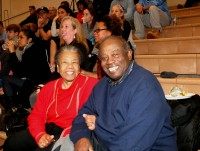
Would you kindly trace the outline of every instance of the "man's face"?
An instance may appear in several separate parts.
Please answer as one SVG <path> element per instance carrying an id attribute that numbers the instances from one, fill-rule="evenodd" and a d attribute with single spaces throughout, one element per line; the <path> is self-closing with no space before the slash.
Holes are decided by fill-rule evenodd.
<path id="1" fill-rule="evenodd" d="M 104 71 L 112 80 L 116 81 L 120 79 L 124 74 L 130 63 L 130 61 L 132 58 L 132 53 L 133 52 L 129 51 L 128 52 L 123 49 L 121 45 L 122 44 L 119 40 L 113 39 L 108 39 L 102 43 L 100 48 L 99 57 L 101 61 L 101 64 L 102 68 Z"/>
<path id="2" fill-rule="evenodd" d="M 48 17 L 48 13 L 43 10 L 40 10 L 38 14 L 38 18 L 40 18 L 47 19 Z"/>
<path id="3" fill-rule="evenodd" d="M 30 7 L 29 8 L 30 15 L 31 15 L 35 14 L 36 10 L 34 8 Z"/>

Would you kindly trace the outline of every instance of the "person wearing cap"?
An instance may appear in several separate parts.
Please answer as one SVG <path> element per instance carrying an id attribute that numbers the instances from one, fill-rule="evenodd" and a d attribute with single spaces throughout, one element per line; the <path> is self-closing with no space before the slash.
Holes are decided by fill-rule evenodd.
<path id="1" fill-rule="evenodd" d="M 43 40 L 49 40 L 49 39 L 51 36 L 51 25 L 52 23 L 50 19 L 49 18 L 49 14 L 48 16 L 49 11 L 47 7 L 42 7 L 37 10 L 38 18 L 38 29 L 36 33 L 36 36 L 42 39 Z"/>
<path id="2" fill-rule="evenodd" d="M 47 51 L 48 56 L 49 56 L 50 46 L 51 30 L 52 20 L 49 19 L 49 11 L 47 7 L 42 7 L 37 9 L 38 19 L 38 28 L 36 34 L 36 36 L 40 38 L 42 41 L 44 47 Z"/>

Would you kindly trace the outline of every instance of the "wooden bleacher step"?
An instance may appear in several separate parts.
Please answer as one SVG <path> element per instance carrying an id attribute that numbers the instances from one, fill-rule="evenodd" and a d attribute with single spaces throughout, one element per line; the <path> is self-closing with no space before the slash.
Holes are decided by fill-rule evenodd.
<path id="1" fill-rule="evenodd" d="M 134 42 L 136 45 L 136 55 L 147 55 L 170 54 L 193 54 L 200 53 L 200 36 L 194 36 L 192 37 L 181 37 L 167 38 L 153 39 L 135 40 Z"/>
<path id="2" fill-rule="evenodd" d="M 185 77 L 170 79 L 164 79 L 166 78 L 157 77 L 157 78 L 159 81 L 160 82 L 165 94 L 169 94 L 170 91 L 172 87 L 176 87 L 174 86 L 181 88 L 181 89 L 190 93 L 199 94 L 200 96 L 200 78 L 183 78 Z"/>
<path id="3" fill-rule="evenodd" d="M 196 7 L 187 8 L 179 9 L 170 10 L 170 12 L 173 19 L 175 16 L 178 17 L 188 15 L 199 14 L 200 12 L 200 6 L 198 6 Z"/>
<path id="4" fill-rule="evenodd" d="M 196 23 L 200 23 L 200 13 L 197 14 L 187 15 L 177 17 L 176 25 L 192 24 Z M 172 20 L 171 26 L 173 26 L 173 22 Z"/>
<path id="5" fill-rule="evenodd" d="M 160 34 L 160 38 L 166 38 L 181 37 L 185 37 L 200 36 L 200 23 L 195 23 L 197 24 L 189 24 L 183 25 L 169 26 L 163 27 L 163 29 L 161 33 Z M 150 28 L 146 29 L 146 34 L 147 36 L 147 32 L 151 30 L 149 29 Z"/>

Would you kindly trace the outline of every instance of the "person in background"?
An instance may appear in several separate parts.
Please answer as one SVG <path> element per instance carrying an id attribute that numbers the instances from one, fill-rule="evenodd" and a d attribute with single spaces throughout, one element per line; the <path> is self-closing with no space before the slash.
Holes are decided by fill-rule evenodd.
<path id="1" fill-rule="evenodd" d="M 6 29 L 5 29 L 2 21 L 0 21 L 0 45 L 1 45 L 6 41 L 8 40 L 6 33 Z"/>
<path id="2" fill-rule="evenodd" d="M 86 2 L 84 1 L 86 0 L 80 0 L 75 4 L 77 4 L 78 12 L 76 15 L 76 17 L 81 24 L 83 23 L 83 19 L 82 21 L 83 15 L 83 10 L 88 7 Z"/>
<path id="3" fill-rule="evenodd" d="M 48 8 L 49 10 L 49 16 L 50 20 L 52 20 L 56 17 L 57 13 L 57 9 L 54 7 L 50 7 Z"/>
<path id="4" fill-rule="evenodd" d="M 134 17 L 133 19 L 134 8 L 135 8 L 133 0 L 113 0 L 110 6 L 110 10 L 111 9 L 113 5 L 117 5 L 117 4 L 119 5 L 123 8 L 124 12 L 124 16 L 125 20 L 126 20 L 130 23 L 132 28 L 134 27 Z"/>
<path id="5" fill-rule="evenodd" d="M 124 11 L 122 6 L 118 4 L 112 6 L 110 11 L 110 15 L 115 15 L 120 19 L 121 23 L 122 27 L 121 25 L 122 31 L 122 37 L 126 40 L 128 40 L 131 30 L 131 26 L 129 22 L 124 18 Z"/>
<path id="6" fill-rule="evenodd" d="M 122 37 L 110 36 L 102 41 L 100 45 L 99 57 L 101 61 L 101 65 L 106 75 L 95 87 L 86 103 L 83 106 L 74 120 L 72 126 L 70 137 L 71 140 L 74 144 L 75 150 L 80 151 L 86 151 L 90 150 L 99 151 L 131 151 L 135 150 L 142 151 L 153 151 L 157 150 L 164 151 L 177 151 L 175 128 L 172 127 L 171 118 L 171 109 L 166 101 L 164 93 L 160 84 L 157 79 L 153 74 L 137 64 L 132 58 L 132 51 L 129 46 L 129 45 Z"/>
<path id="7" fill-rule="evenodd" d="M 29 97 L 33 90 L 34 86 L 48 81 L 50 75 L 50 71 L 48 66 L 47 57 L 45 53 L 45 52 L 41 46 L 39 41 L 36 37 L 34 32 L 33 31 L 29 29 L 25 29 L 25 30 L 20 31 L 18 38 L 18 46 L 16 50 L 15 47 L 14 43 L 8 43 L 9 57 L 8 64 L 13 73 L 13 75 L 8 75 L 3 77 L 3 88 L 5 95 L 5 97 L 8 107 L 11 108 L 20 104 L 22 104 L 23 108 L 28 109 L 30 108 Z"/>
<path id="8" fill-rule="evenodd" d="M 57 37 L 59 36 L 59 32 L 60 24 L 62 20 L 65 16 L 70 16 L 74 15 L 70 13 L 72 12 L 70 8 L 65 5 L 60 5 L 58 8 L 58 14 L 54 17 L 51 28 L 51 33 L 52 37 Z"/>
<path id="9" fill-rule="evenodd" d="M 80 73 L 80 66 L 82 63 L 82 51 L 78 47 L 71 45 L 66 45 L 60 49 L 56 55 L 55 59 L 58 69 L 58 71 L 61 77 L 58 79 L 50 82 L 45 85 L 40 92 L 38 96 L 36 104 L 34 106 L 33 110 L 28 118 L 28 129 L 14 134 L 7 138 L 4 145 L 4 151 L 9 151 L 13 150 L 17 151 L 40 150 L 46 150 L 50 151 L 54 144 L 58 139 L 60 137 L 69 137 L 69 135 L 73 119 L 77 116 L 78 112 L 83 105 L 86 101 L 91 92 L 93 87 L 98 81 L 97 79 L 85 76 Z M 72 143 L 69 140 L 68 144 Z"/>
<path id="10" fill-rule="evenodd" d="M 3 89 L 2 80 L 3 77 L 8 75 L 12 75 L 13 74 L 10 68 L 9 63 L 10 56 L 8 48 L 8 44 L 9 46 L 11 42 L 12 43 L 15 45 L 15 49 L 16 49 L 18 40 L 18 36 L 20 31 L 20 26 L 16 24 L 11 24 L 6 27 L 6 32 L 8 39 L 8 41 L 1 46 L 2 50 L 0 54 L 0 80 L 1 84 L 0 91 L 0 101 L 3 106 L 6 112 L 9 107 L 6 101 Z"/>
<path id="11" fill-rule="evenodd" d="M 97 70 L 97 75 L 98 79 L 101 79 L 104 75 L 104 73 L 100 65 L 100 60 L 98 59 L 99 47 L 100 42 L 105 38 L 111 36 L 111 35 L 122 36 L 121 22 L 120 21 L 116 16 L 112 15 L 112 16 L 107 15 L 98 20 L 98 21 L 96 25 L 96 28 L 94 32 L 95 45 L 93 50 L 91 54 L 90 60 L 91 64 L 91 68 L 95 68 L 93 67 L 96 66 L 97 66 L 96 72 Z M 94 70 L 96 69 L 92 69 Z"/>
<path id="12" fill-rule="evenodd" d="M 35 32 L 37 31 L 37 15 L 35 6 L 29 6 L 29 11 L 30 15 L 24 20 L 19 23 L 19 25 L 20 25 L 22 30 L 25 29 L 30 29 Z"/>
<path id="13" fill-rule="evenodd" d="M 11 74 L 11 72 L 8 62 L 9 58 L 9 54 L 8 45 L 13 44 L 15 45 L 15 49 L 17 48 L 18 38 L 18 37 L 20 30 L 20 26 L 16 24 L 11 24 L 6 27 L 6 34 L 8 38 L 8 41 L 4 42 L 6 43 L 2 45 L 2 49 L 3 49 L 1 54 L 0 55 L 0 78 L 4 77 L 3 76 Z"/>
<path id="14" fill-rule="evenodd" d="M 44 49 L 45 49 L 48 56 L 48 61 L 49 63 L 50 51 L 50 46 L 51 30 L 52 20 L 49 19 L 49 11 L 47 7 L 42 7 L 37 9 L 38 19 L 38 28 L 36 33 L 35 33 L 37 37 L 39 37 L 42 41 L 42 45 Z"/>
<path id="15" fill-rule="evenodd" d="M 49 11 L 47 7 L 42 7 L 37 9 L 38 19 L 38 29 L 36 33 L 36 36 L 40 38 L 42 40 L 49 40 L 51 36 L 51 26 L 52 22 L 49 18 Z"/>
<path id="16" fill-rule="evenodd" d="M 96 22 L 96 14 L 94 9 L 90 7 L 89 7 L 85 9 L 84 8 L 83 15 L 83 19 L 82 17 L 83 23 L 82 25 L 84 33 L 86 37 L 90 42 L 91 40 L 92 45 L 96 44 L 95 43 L 94 38 L 94 33 Z"/>
<path id="17" fill-rule="evenodd" d="M 63 18 L 60 26 L 60 35 L 61 35 L 58 43 L 55 43 L 54 41 L 54 55 L 60 47 L 66 45 L 73 45 L 80 48 L 83 53 L 81 54 L 83 54 L 82 59 L 83 57 L 83 64 L 81 64 L 81 73 L 87 75 L 88 72 L 86 71 L 89 71 L 90 64 L 89 62 L 88 55 L 89 49 L 86 38 L 85 38 L 83 30 L 81 25 L 79 21 L 75 18 L 70 16 L 67 16 Z M 53 46 L 52 44 L 51 46 Z M 53 57 L 52 55 L 51 57 Z M 91 76 L 90 74 L 89 76 Z"/>
<path id="18" fill-rule="evenodd" d="M 135 30 L 134 37 L 133 35 L 134 40 L 140 39 L 144 39 L 145 37 L 145 26 L 152 28 L 152 31 L 148 32 L 147 37 L 148 39 L 152 39 L 159 38 L 160 32 L 162 31 L 162 27 L 170 25 L 171 21 L 171 16 L 169 11 L 168 10 L 167 0 L 148 0 L 150 1 L 143 0 L 139 0 L 139 1 L 136 5 L 136 10 L 134 13 L 134 18 Z"/>
<path id="19" fill-rule="evenodd" d="M 59 4 L 62 5 L 67 5 L 65 6 L 69 7 L 69 2 L 67 1 L 63 1 Z"/>

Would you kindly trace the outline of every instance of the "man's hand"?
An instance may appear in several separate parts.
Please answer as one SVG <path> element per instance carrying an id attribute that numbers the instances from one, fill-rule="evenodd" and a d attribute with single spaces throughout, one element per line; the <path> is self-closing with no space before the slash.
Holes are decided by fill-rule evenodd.
<path id="1" fill-rule="evenodd" d="M 43 28 L 44 24 L 44 19 L 43 18 L 39 18 L 38 21 L 38 28 Z"/>
<path id="2" fill-rule="evenodd" d="M 136 9 L 138 13 L 143 14 L 143 6 L 139 3 L 136 4 Z"/>
<path id="3" fill-rule="evenodd" d="M 40 138 L 40 139 L 38 143 L 38 145 L 40 148 L 44 148 L 48 146 L 50 143 L 54 141 L 54 136 L 53 135 L 45 134 Z"/>
<path id="4" fill-rule="evenodd" d="M 89 140 L 90 139 L 84 138 L 80 138 L 82 139 L 79 139 L 76 143 L 74 147 L 76 148 L 74 148 L 75 150 L 76 151 L 94 151 L 92 146 Z"/>
<path id="5" fill-rule="evenodd" d="M 89 130 L 94 130 L 95 128 L 96 117 L 93 115 L 91 115 L 83 114 L 84 119 L 85 117 L 85 122 L 88 127 Z"/>

